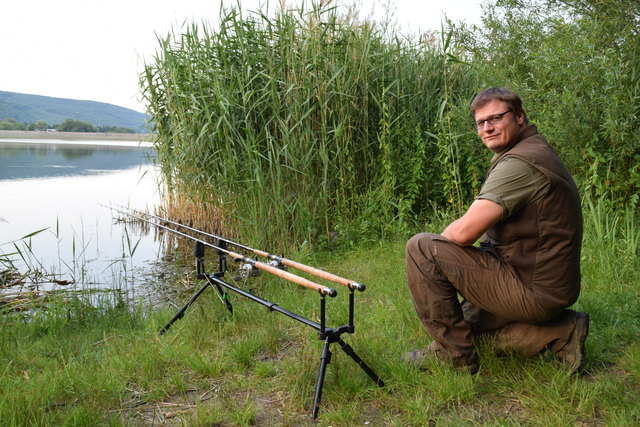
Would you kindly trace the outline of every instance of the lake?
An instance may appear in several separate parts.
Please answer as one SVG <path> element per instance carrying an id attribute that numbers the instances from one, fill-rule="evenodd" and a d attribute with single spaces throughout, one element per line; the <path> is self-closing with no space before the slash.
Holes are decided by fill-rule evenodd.
<path id="1" fill-rule="evenodd" d="M 0 254 L 19 253 L 11 256 L 20 272 L 40 269 L 55 275 L 59 282 L 71 282 L 80 287 L 127 287 L 144 282 L 162 255 L 162 244 L 156 240 L 156 233 L 144 234 L 136 227 L 115 221 L 111 210 L 104 205 L 115 204 L 152 212 L 160 202 L 157 171 L 148 159 L 153 154 L 152 147 L 136 141 L 80 140 L 31 139 L 0 138 Z M 45 230 L 27 239 L 11 243 L 41 229 Z"/>

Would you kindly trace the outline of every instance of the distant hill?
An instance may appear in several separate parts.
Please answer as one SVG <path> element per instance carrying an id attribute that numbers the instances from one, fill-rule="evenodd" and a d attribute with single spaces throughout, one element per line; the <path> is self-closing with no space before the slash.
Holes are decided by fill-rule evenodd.
<path id="1" fill-rule="evenodd" d="M 90 123 L 96 126 L 113 126 L 130 128 L 139 133 L 147 133 L 146 116 L 142 113 L 126 108 L 106 103 L 84 100 L 77 100 L 16 93 L 12 92 L 0 91 L 0 120 L 7 118 L 13 118 L 22 123 L 31 123 L 41 119 L 52 125 L 61 123 L 68 119 L 74 119 Z"/>

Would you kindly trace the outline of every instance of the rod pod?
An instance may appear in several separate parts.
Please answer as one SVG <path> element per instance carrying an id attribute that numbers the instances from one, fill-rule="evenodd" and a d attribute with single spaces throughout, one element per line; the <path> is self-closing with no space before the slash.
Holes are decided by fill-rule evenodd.
<path id="1" fill-rule="evenodd" d="M 332 354 L 330 348 L 331 343 L 338 343 L 343 351 L 380 387 L 384 387 L 384 383 L 375 373 L 355 352 L 342 338 L 342 333 L 354 333 L 354 290 L 364 291 L 364 285 L 353 282 L 308 266 L 304 266 L 312 270 L 321 272 L 344 281 L 339 282 L 349 287 L 349 324 L 335 328 L 328 328 L 326 324 L 325 303 L 326 296 L 335 297 L 337 293 L 333 289 L 324 287 L 308 281 L 310 285 L 302 285 L 319 291 L 320 297 L 320 324 L 280 307 L 276 304 L 265 300 L 225 282 L 222 278 L 226 270 L 226 256 L 230 255 L 236 260 L 246 261 L 254 264 L 263 264 L 227 250 L 227 239 L 218 238 L 217 245 L 213 245 L 179 231 L 145 219 L 119 209 L 111 208 L 147 223 L 194 241 L 194 250 L 198 279 L 203 279 L 207 282 L 193 295 L 185 306 L 181 308 L 166 326 L 161 329 L 160 334 L 164 334 L 176 320 L 182 318 L 190 305 L 211 285 L 216 287 L 230 312 L 234 312 L 226 293 L 222 288 L 228 289 L 265 306 L 271 311 L 276 311 L 317 330 L 319 339 L 324 341 L 312 410 L 312 418 L 317 419 L 327 367 L 331 360 Z M 206 274 L 204 263 L 205 245 L 216 249 L 218 257 L 219 271 L 213 274 Z M 296 279 L 307 280 L 294 275 L 286 276 L 277 275 L 300 284 Z M 269 256 L 272 261 L 276 259 L 290 261 L 283 258 Z M 277 266 L 267 265 L 270 269 L 279 270 Z M 278 261 L 279 264 L 289 265 L 287 263 Z M 269 269 L 261 268 L 271 272 Z M 323 277 L 328 280 L 331 278 Z"/>

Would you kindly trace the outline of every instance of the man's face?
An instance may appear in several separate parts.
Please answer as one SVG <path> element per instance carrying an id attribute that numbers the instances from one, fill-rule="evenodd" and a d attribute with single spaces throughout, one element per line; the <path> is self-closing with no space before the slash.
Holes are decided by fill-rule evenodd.
<path id="1" fill-rule="evenodd" d="M 498 153 L 508 146 L 516 136 L 524 125 L 524 115 L 522 112 L 516 116 L 511 110 L 511 107 L 506 102 L 495 99 L 489 102 L 475 111 L 475 119 L 476 123 L 483 123 L 477 128 L 478 134 L 485 146 L 495 153 Z M 486 119 L 491 120 L 501 117 L 496 123 L 492 124 Z"/>

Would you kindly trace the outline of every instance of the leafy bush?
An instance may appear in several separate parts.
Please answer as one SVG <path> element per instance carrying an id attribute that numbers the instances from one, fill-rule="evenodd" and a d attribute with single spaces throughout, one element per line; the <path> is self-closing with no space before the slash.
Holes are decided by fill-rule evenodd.
<path id="1" fill-rule="evenodd" d="M 66 119 L 64 122 L 56 126 L 56 130 L 63 132 L 96 132 L 99 130 L 95 126 L 89 123 L 83 121 L 72 119 Z"/>
<path id="2" fill-rule="evenodd" d="M 640 3 L 634 0 L 502 0 L 486 7 L 482 28 L 461 28 L 456 34 L 456 43 L 471 59 L 484 86 L 509 86 L 521 95 L 530 118 L 548 138 L 574 173 L 585 194 L 607 199 L 618 205 L 637 203 L 640 192 L 640 146 L 637 135 L 640 131 Z"/>
<path id="3" fill-rule="evenodd" d="M 1 121 L 0 122 L 0 130 L 25 130 L 25 125 L 22 123 L 16 121 L 15 119 L 11 118 L 7 118 Z"/>

